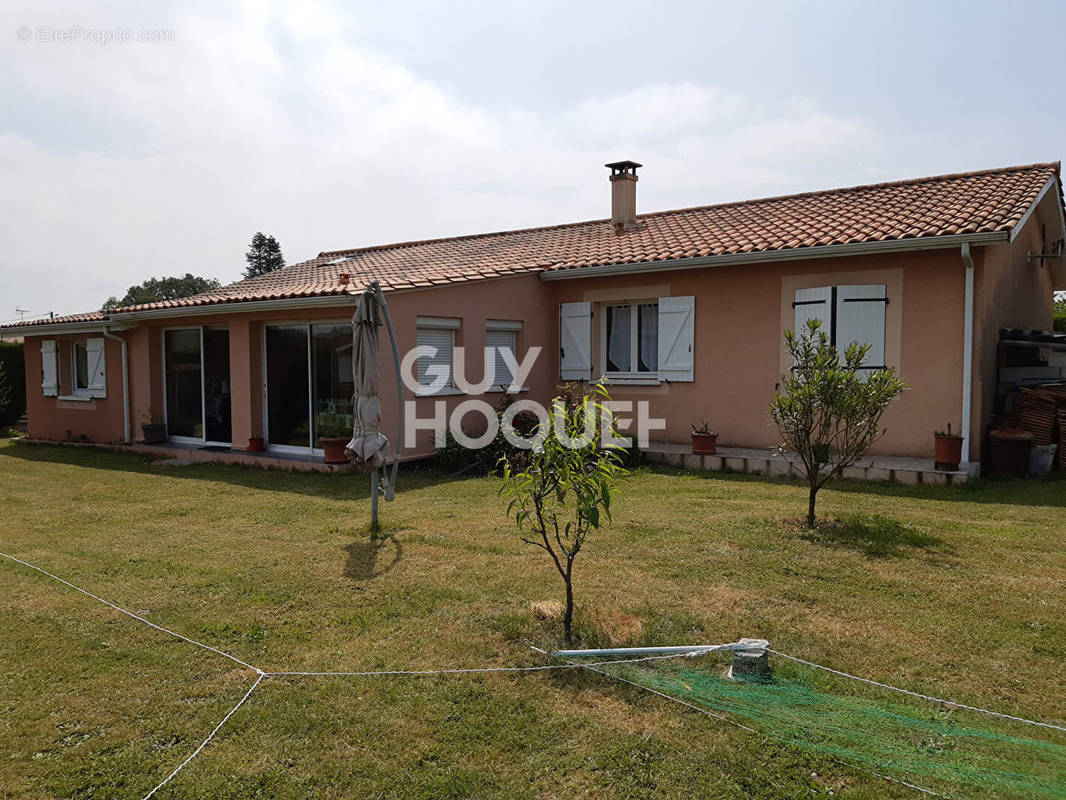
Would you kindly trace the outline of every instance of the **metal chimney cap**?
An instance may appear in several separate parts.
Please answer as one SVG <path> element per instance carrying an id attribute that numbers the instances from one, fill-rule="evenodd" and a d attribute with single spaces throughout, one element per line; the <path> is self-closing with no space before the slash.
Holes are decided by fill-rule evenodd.
<path id="1" fill-rule="evenodd" d="M 642 167 L 642 164 L 629 160 L 622 160 L 624 161 L 612 162 L 604 165 L 612 170 L 611 179 L 615 179 L 616 176 L 624 176 L 636 178 L 636 169 Z"/>

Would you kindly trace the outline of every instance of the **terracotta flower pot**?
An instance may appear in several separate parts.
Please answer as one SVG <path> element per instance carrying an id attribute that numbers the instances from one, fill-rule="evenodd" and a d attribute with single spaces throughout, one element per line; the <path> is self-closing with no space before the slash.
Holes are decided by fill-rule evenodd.
<path id="1" fill-rule="evenodd" d="M 960 466 L 963 437 L 951 435 L 935 435 L 935 469 L 942 471 L 956 471 Z"/>
<path id="2" fill-rule="evenodd" d="M 348 460 L 344 450 L 350 439 L 346 437 L 319 437 L 319 443 L 324 452 L 324 462 L 329 464 L 346 463 Z"/>
<path id="3" fill-rule="evenodd" d="M 718 433 L 692 433 L 691 436 L 693 454 L 708 455 L 716 453 L 717 441 Z"/>
<path id="4" fill-rule="evenodd" d="M 266 451 L 264 438 L 257 436 L 253 437 L 250 437 L 248 445 L 248 451 L 257 453 Z"/>

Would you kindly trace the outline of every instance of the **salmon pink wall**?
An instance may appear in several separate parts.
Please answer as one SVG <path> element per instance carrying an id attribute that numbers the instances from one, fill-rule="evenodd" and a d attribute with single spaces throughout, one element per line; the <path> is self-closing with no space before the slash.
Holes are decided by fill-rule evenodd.
<path id="1" fill-rule="evenodd" d="M 90 338 L 100 338 L 101 334 L 91 333 L 75 335 L 26 336 L 25 341 L 28 431 L 30 437 L 57 441 L 84 437 L 93 442 L 111 443 L 123 441 L 123 418 L 122 353 L 120 343 L 109 339 L 105 340 L 106 378 L 107 397 L 84 400 L 63 399 L 62 395 L 72 392 L 71 347 L 73 342 Z M 42 394 L 41 342 L 47 339 L 55 340 L 58 356 L 59 397 L 47 397 Z"/>
<path id="2" fill-rule="evenodd" d="M 553 283 L 556 302 L 634 300 L 664 296 L 695 296 L 694 383 L 677 382 L 653 387 L 613 386 L 610 390 L 615 400 L 649 400 L 651 416 L 665 418 L 667 427 L 658 439 L 679 442 L 687 441 L 691 424 L 706 419 L 719 433 L 722 445 L 767 448 L 780 441 L 766 411 L 788 359 L 783 355 L 783 330 L 794 326 L 792 302 L 795 287 L 856 283 L 884 283 L 890 301 L 886 316 L 886 359 L 912 388 L 895 402 L 882 421 L 888 432 L 873 452 L 930 457 L 933 430 L 961 416 L 961 354 L 963 341 L 963 271 L 957 250 L 801 261 L 559 281 Z M 600 309 L 594 306 L 593 333 L 594 372 L 601 372 L 599 339 Z"/>
<path id="3" fill-rule="evenodd" d="M 476 383 L 482 376 L 486 321 L 495 319 L 522 323 L 516 338 L 520 359 L 531 345 L 544 348 L 522 396 L 545 403 L 553 394 L 559 378 L 559 303 L 590 300 L 594 305 L 592 346 L 595 371 L 599 371 L 599 303 L 695 295 L 695 381 L 646 386 L 612 385 L 615 400 L 649 400 L 651 416 L 665 418 L 667 427 L 652 439 L 685 442 L 691 424 L 705 419 L 719 431 L 721 445 L 771 447 L 779 440 L 766 411 L 788 359 L 783 349 L 783 329 L 793 327 L 792 299 L 795 289 L 846 283 L 884 283 L 889 301 L 886 311 L 886 360 L 911 387 L 883 417 L 888 433 L 874 448 L 877 453 L 931 457 L 933 430 L 961 423 L 964 268 L 959 251 L 954 249 L 551 281 L 529 274 L 387 294 L 401 355 L 416 346 L 419 315 L 457 320 L 456 344 L 467 348 L 468 379 Z M 328 307 L 190 316 L 154 321 L 120 333 L 129 343 L 132 438 L 139 439 L 141 422 L 162 419 L 162 330 L 167 327 L 229 325 L 233 447 L 244 450 L 250 436 L 263 434 L 262 328 L 269 322 L 350 321 L 355 300 Z M 1046 270 L 1025 263 L 1027 250 L 1040 250 L 1040 225 L 1056 231 L 1058 211 L 1049 195 L 1014 244 L 974 249 L 976 269 L 973 455 L 979 453 L 979 430 L 989 421 L 995 380 L 995 345 L 1000 327 L 1049 327 L 1051 322 L 1051 279 Z M 59 343 L 61 377 L 69 375 L 70 335 L 26 338 L 30 435 L 59 440 L 68 432 L 104 443 L 122 438 L 121 347 L 107 340 L 108 397 L 82 403 L 42 397 L 40 390 L 40 340 L 51 337 Z M 395 437 L 395 376 L 387 335 L 381 331 L 383 431 Z M 444 402 L 446 419 L 466 395 L 417 398 L 416 416 L 431 419 L 437 402 Z M 432 453 L 432 434 L 424 430 L 412 455 Z M 484 427 L 481 417 L 470 415 L 463 428 L 475 436 Z M 503 396 L 492 392 L 483 398 L 494 406 Z"/>
<path id="4" fill-rule="evenodd" d="M 1061 236 L 1061 220 L 1057 193 L 1049 191 L 1012 244 L 983 249 L 975 260 L 975 327 L 973 431 L 972 447 L 980 454 L 986 429 L 993 419 L 996 385 L 999 332 L 1003 328 L 1029 328 L 1049 331 L 1053 324 L 1053 278 L 1050 267 L 1038 262 L 1028 263 L 1028 253 L 1038 253 Z"/>

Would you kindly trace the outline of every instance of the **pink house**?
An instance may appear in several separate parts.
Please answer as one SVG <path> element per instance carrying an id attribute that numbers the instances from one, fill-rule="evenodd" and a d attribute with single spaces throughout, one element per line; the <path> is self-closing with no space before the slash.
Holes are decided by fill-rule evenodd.
<path id="1" fill-rule="evenodd" d="M 547 227 L 327 252 L 281 270 L 189 298 L 25 323 L 0 331 L 25 337 L 30 438 L 136 444 L 145 422 L 163 422 L 171 444 L 212 453 L 248 450 L 250 438 L 262 436 L 272 457 L 308 460 L 318 455 L 318 435 L 350 423 L 352 385 L 348 356 L 353 293 L 376 279 L 386 292 L 402 353 L 420 344 L 438 347 L 437 357 L 418 359 L 414 372 L 424 379 L 431 363 L 453 371 L 460 346 L 467 354 L 464 372 L 472 383 L 481 379 L 485 346 L 504 369 L 499 350 L 543 349 L 523 388 L 524 396 L 545 402 L 559 381 L 605 378 L 615 399 L 649 401 L 653 415 L 667 420 L 658 440 L 683 444 L 694 421 L 709 420 L 725 445 L 768 449 L 778 441 L 765 409 L 787 364 L 782 333 L 817 315 L 838 343 L 869 342 L 869 367 L 893 366 L 911 387 L 885 415 L 887 434 L 875 448 L 880 455 L 931 457 L 933 432 L 949 423 L 966 434 L 966 461 L 979 461 L 984 435 L 995 414 L 998 344 L 1001 328 L 1051 329 L 1054 290 L 1066 289 L 1061 243 L 1066 239 L 1059 163 L 1040 164 L 637 215 L 637 168 L 632 161 L 609 165 L 612 218 Z M 465 398 L 452 375 L 445 388 L 408 397 L 418 418 L 431 418 L 438 399 L 453 407 Z M 390 358 L 385 358 L 384 430 L 396 399 Z M 427 455 L 433 450 L 431 431 L 423 430 L 409 455 Z M 499 402 L 502 386 L 481 393 L 491 403 Z"/>

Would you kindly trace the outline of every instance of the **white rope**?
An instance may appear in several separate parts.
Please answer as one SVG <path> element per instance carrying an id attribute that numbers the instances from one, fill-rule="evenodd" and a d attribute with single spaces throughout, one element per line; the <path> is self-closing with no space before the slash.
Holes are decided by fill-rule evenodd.
<path id="1" fill-rule="evenodd" d="M 172 779 L 203 750 L 230 718 L 248 699 L 252 693 L 267 676 L 260 672 L 255 681 L 242 698 L 225 716 L 212 731 L 190 755 L 162 781 L 145 796 L 142 800 L 148 800 Z"/>
<path id="2" fill-rule="evenodd" d="M 649 656 L 629 659 L 615 659 L 585 664 L 574 663 L 521 667 L 498 667 L 454 668 L 415 670 L 399 670 L 332 672 L 271 671 L 264 674 L 274 677 L 329 676 L 344 677 L 410 676 L 433 676 L 449 674 L 490 673 L 514 673 L 579 669 L 616 664 L 629 664 L 672 659 L 697 657 L 717 650 L 701 649 L 679 653 Z M 723 649 L 730 646 L 722 645 Z"/>
<path id="3" fill-rule="evenodd" d="M 0 551 L 0 556 L 37 571 L 121 613 L 139 621 L 159 631 L 224 657 L 236 663 L 261 675 L 265 674 L 261 670 L 223 651 L 156 624 L 144 618 L 69 582 L 37 566 Z"/>
<path id="4" fill-rule="evenodd" d="M 768 652 L 799 663 L 847 678 L 888 690 L 893 691 L 927 701 L 976 712 L 1013 721 L 1066 732 L 1066 726 L 1027 719 L 923 694 L 854 675 L 811 662 L 767 647 Z"/>

